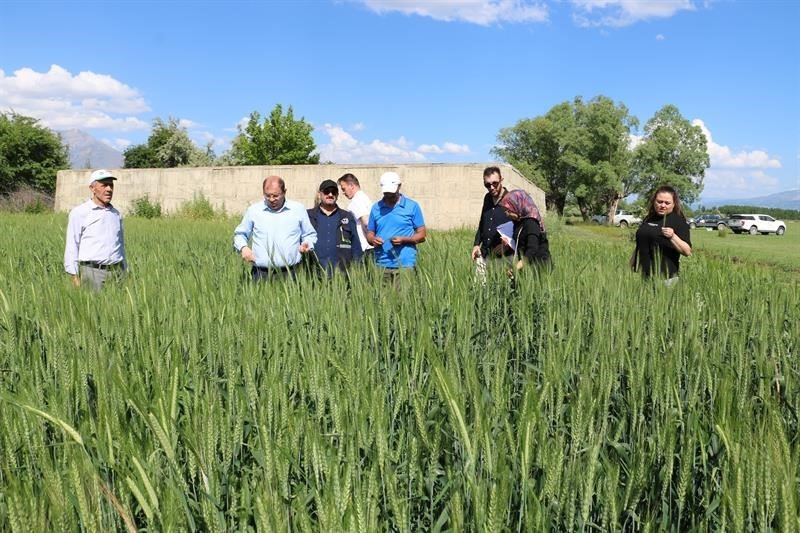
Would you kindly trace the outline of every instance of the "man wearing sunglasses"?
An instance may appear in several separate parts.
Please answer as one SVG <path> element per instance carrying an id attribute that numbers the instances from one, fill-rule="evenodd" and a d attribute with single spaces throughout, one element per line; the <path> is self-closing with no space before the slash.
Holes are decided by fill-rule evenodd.
<path id="1" fill-rule="evenodd" d="M 492 166 L 486 168 L 483 173 L 483 184 L 487 191 L 483 201 L 479 224 L 475 237 L 471 257 L 476 264 L 476 271 L 481 280 L 485 280 L 486 259 L 508 256 L 514 252 L 504 244 L 496 228 L 510 220 L 499 203 L 508 191 L 503 185 L 503 179 L 499 167 Z"/>
<path id="2" fill-rule="evenodd" d="M 338 193 L 337 183 L 327 178 L 319 185 L 318 200 L 318 205 L 307 211 L 310 222 L 317 232 L 317 241 L 315 247 L 315 254 L 320 266 L 327 277 L 331 277 L 336 270 L 345 271 L 353 260 L 359 261 L 362 256 L 362 250 L 358 236 L 355 216 L 349 211 L 342 209 L 337 205 Z"/>

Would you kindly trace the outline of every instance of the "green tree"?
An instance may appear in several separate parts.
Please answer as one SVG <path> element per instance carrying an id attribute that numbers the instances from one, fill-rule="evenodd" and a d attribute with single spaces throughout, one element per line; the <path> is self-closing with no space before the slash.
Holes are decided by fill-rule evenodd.
<path id="1" fill-rule="evenodd" d="M 531 119 L 522 119 L 514 126 L 502 129 L 498 135 L 499 145 L 491 150 L 494 155 L 514 166 L 535 184 L 545 191 L 547 200 L 547 207 L 562 214 L 569 194 L 569 186 L 574 170 L 566 155 L 571 151 L 575 129 L 575 118 L 571 103 L 565 102 L 555 106 L 544 116 Z"/>
<path id="2" fill-rule="evenodd" d="M 124 151 L 124 168 L 171 168 L 185 166 L 208 166 L 214 164 L 213 152 L 207 146 L 205 150 L 196 146 L 189 136 L 186 128 L 182 127 L 177 119 L 170 117 L 166 122 L 159 118 L 154 120 L 152 129 L 146 143 L 131 146 Z"/>
<path id="3" fill-rule="evenodd" d="M 13 113 L 0 113 L 0 195 L 12 192 L 22 185 L 26 185 L 42 192 L 53 193 L 55 189 L 57 170 L 70 168 L 67 148 L 63 145 L 59 136 L 48 128 L 40 125 L 37 119 Z"/>
<path id="4" fill-rule="evenodd" d="M 638 125 L 637 119 L 631 116 L 624 104 L 616 104 L 608 97 L 598 96 L 586 103 L 579 96 L 571 102 L 564 102 L 553 107 L 544 116 L 520 120 L 515 126 L 501 130 L 498 136 L 499 146 L 492 150 L 493 154 L 515 166 L 546 193 L 548 208 L 562 214 L 568 201 L 574 201 L 585 219 L 598 207 L 607 208 L 614 198 L 621 197 L 619 192 L 629 172 L 630 158 L 628 147 L 631 130 Z"/>
<path id="5" fill-rule="evenodd" d="M 574 103 L 576 129 L 573 148 L 567 156 L 575 171 L 569 188 L 585 221 L 598 210 L 606 210 L 610 221 L 620 200 L 631 194 L 631 182 L 630 175 L 631 153 L 629 148 L 631 132 L 638 126 L 638 120 L 630 114 L 625 104 L 615 104 L 611 99 L 604 96 L 597 96 L 587 103 L 577 98 Z"/>
<path id="6" fill-rule="evenodd" d="M 295 120 L 291 105 L 284 116 L 281 104 L 277 104 L 261 124 L 261 116 L 257 111 L 251 112 L 247 125 L 243 128 L 239 126 L 239 133 L 234 139 L 227 160 L 236 165 L 276 165 L 299 164 L 319 164 L 319 154 L 315 153 L 316 145 L 311 134 L 314 128 L 302 118 Z"/>
<path id="7" fill-rule="evenodd" d="M 645 126 L 643 142 L 634 150 L 633 175 L 634 191 L 648 198 L 656 188 L 663 184 L 671 184 L 679 190 L 682 202 L 692 203 L 702 191 L 705 172 L 710 163 L 707 147 L 707 139 L 699 126 L 694 126 L 682 116 L 677 107 L 669 104 L 658 110 Z"/>

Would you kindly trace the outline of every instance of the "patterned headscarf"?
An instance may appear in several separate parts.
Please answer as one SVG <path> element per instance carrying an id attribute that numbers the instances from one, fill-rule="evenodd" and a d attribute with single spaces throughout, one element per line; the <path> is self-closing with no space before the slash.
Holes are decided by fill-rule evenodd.
<path id="1" fill-rule="evenodd" d="M 538 223 L 543 233 L 545 230 L 543 220 L 538 208 L 530 195 L 524 190 L 517 189 L 509 192 L 504 196 L 500 203 L 503 208 L 519 216 L 520 219 L 531 218 L 535 219 Z"/>

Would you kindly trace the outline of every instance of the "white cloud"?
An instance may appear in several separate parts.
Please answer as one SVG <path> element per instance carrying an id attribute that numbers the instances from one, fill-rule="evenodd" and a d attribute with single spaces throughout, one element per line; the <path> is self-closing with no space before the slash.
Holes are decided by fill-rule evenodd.
<path id="1" fill-rule="evenodd" d="M 662 34 L 657 34 L 655 38 L 657 41 L 661 41 L 665 40 L 665 36 Z"/>
<path id="2" fill-rule="evenodd" d="M 230 144 L 231 140 L 227 137 L 221 136 L 217 136 L 208 131 L 199 131 L 195 133 L 194 143 L 204 149 L 210 142 L 212 148 L 217 152 L 221 152 L 230 148 Z"/>
<path id="3" fill-rule="evenodd" d="M 328 137 L 328 142 L 320 143 L 319 150 L 322 161 L 333 161 L 339 163 L 364 163 L 383 162 L 390 163 L 413 162 L 420 162 L 428 160 L 426 154 L 462 154 L 471 153 L 468 145 L 446 142 L 441 146 L 434 144 L 422 144 L 417 147 L 403 136 L 397 139 L 386 141 L 379 139 L 364 141 L 357 139 L 352 133 L 337 125 L 326 123 L 315 130 Z"/>
<path id="4" fill-rule="evenodd" d="M 178 124 L 181 128 L 189 129 L 194 128 L 201 127 L 199 126 L 201 125 L 196 122 L 189 119 L 179 119 Z"/>
<path id="5" fill-rule="evenodd" d="M 103 138 L 102 142 L 114 149 L 118 151 L 122 152 L 132 144 L 132 141 L 122 138 L 116 138 L 112 140 L 110 139 Z"/>
<path id="6" fill-rule="evenodd" d="M 457 21 L 466 22 L 485 26 L 507 22 L 512 23 L 546 22 L 549 15 L 547 6 L 542 2 L 527 0 L 353 0 L 364 4 L 369 9 L 380 14 L 394 12 L 427 17 L 446 22 Z"/>
<path id="7" fill-rule="evenodd" d="M 9 76 L 0 68 L 0 111 L 11 111 L 40 119 L 46 125 L 55 129 L 103 129 L 119 131 L 128 131 L 149 128 L 149 124 L 136 116 L 150 110 L 139 91 L 107 75 L 86 71 L 74 75 L 58 65 L 52 65 L 47 72 L 37 72 L 29 68 L 19 69 Z"/>
<path id="8" fill-rule="evenodd" d="M 692 124 L 701 128 L 707 139 L 708 147 L 708 151 L 712 168 L 733 168 L 737 169 L 746 168 L 762 169 L 773 168 L 781 168 L 782 166 L 779 160 L 762 150 L 758 150 L 733 152 L 728 146 L 720 145 L 714 142 L 711 133 L 702 120 L 698 119 L 693 119 Z"/>
<path id="9" fill-rule="evenodd" d="M 693 119 L 692 124 L 700 127 L 707 139 L 707 149 L 710 159 L 710 166 L 705 175 L 703 196 L 708 197 L 724 197 L 729 198 L 743 196 L 752 196 L 756 194 L 766 194 L 777 191 L 780 187 L 780 180 L 766 172 L 767 170 L 781 168 L 781 161 L 762 150 L 747 150 L 734 151 L 730 147 L 714 142 L 711 132 L 701 119 Z"/>
<path id="10" fill-rule="evenodd" d="M 362 122 L 356 122 L 351 128 L 351 130 L 355 132 L 362 131 L 366 128 L 365 124 Z"/>
<path id="11" fill-rule="evenodd" d="M 640 21 L 656 18 L 668 18 L 683 10 L 694 10 L 695 6 L 692 0 L 570 0 L 574 7 L 573 18 L 577 25 L 591 27 L 599 26 L 620 27 L 627 26 Z"/>

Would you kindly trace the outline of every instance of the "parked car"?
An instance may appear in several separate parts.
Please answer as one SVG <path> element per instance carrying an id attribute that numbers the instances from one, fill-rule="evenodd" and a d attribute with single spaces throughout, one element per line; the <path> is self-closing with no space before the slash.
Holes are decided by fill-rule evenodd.
<path id="1" fill-rule="evenodd" d="M 690 218 L 688 221 L 691 229 L 700 228 L 725 229 L 727 227 L 726 220 L 722 215 L 712 214 L 704 214 L 694 218 Z"/>
<path id="2" fill-rule="evenodd" d="M 760 233 L 764 234 L 773 233 L 777 235 L 784 235 L 786 228 L 786 224 L 781 220 L 777 220 L 768 215 L 760 214 L 734 214 L 729 217 L 727 224 L 734 233 L 740 233 L 747 232 L 753 235 Z"/>
<path id="3" fill-rule="evenodd" d="M 614 226 L 626 227 L 630 225 L 642 223 L 642 219 L 630 213 L 623 210 L 617 210 L 613 220 Z M 605 224 L 607 220 L 607 215 L 595 215 L 590 218 L 596 223 L 601 224 Z"/>

